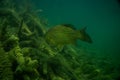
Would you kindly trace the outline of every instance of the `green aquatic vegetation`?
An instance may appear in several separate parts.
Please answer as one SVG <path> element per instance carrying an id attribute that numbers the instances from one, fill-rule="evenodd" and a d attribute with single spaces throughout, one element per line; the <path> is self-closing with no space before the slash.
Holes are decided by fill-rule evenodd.
<path id="1" fill-rule="evenodd" d="M 37 69 L 38 63 L 38 61 L 36 60 L 32 60 L 30 57 L 26 56 L 28 57 L 24 57 L 24 54 L 21 52 L 25 52 L 23 51 L 22 50 L 19 46 L 18 40 L 16 40 L 16 44 L 14 48 L 10 50 L 8 54 L 9 54 L 10 60 L 14 63 L 15 61 L 17 65 L 16 68 L 14 72 L 16 76 L 20 75 L 21 73 L 21 78 L 19 79 L 26 79 L 27 76 L 27 79 L 30 78 L 28 79 L 33 78 L 31 79 L 39 78 L 38 75 L 39 77 L 39 72 L 38 74 L 36 67 Z M 33 75 L 35 76 L 30 76 Z"/>
<path id="2" fill-rule="evenodd" d="M 45 29 L 45 25 L 43 24 L 42 23 L 41 19 L 38 18 L 38 16 L 35 16 L 31 14 L 26 12 L 27 13 L 22 14 L 23 19 L 25 22 L 29 27 L 29 29 L 36 33 L 36 35 L 43 36 L 45 34 L 46 30 Z"/>
<path id="3" fill-rule="evenodd" d="M 44 75 L 48 76 L 47 75 L 51 75 L 51 71 L 53 75 L 60 76 L 61 78 L 66 79 L 70 78 L 70 76 L 74 78 L 75 80 L 77 78 L 73 72 L 72 71 L 72 70 L 67 62 L 64 57 L 61 56 L 63 55 L 56 55 L 56 56 L 49 58 L 43 65 L 43 70 L 42 68 Z M 47 77 L 50 78 L 54 78 L 50 76 L 49 76 Z"/>
<path id="4" fill-rule="evenodd" d="M 25 8 L 24 7 L 20 9 L 20 4 L 18 5 L 13 5 L 14 3 L 12 4 L 14 8 L 8 7 L 1 7 L 0 10 L 0 80 L 52 80 L 115 80 L 115 79 L 119 80 L 119 68 L 115 68 L 113 64 L 109 62 L 108 63 L 107 59 L 97 58 L 94 57 L 96 56 L 91 56 L 92 52 L 90 52 L 81 47 L 74 47 L 67 44 L 75 44 L 77 39 L 78 39 L 91 43 L 92 41 L 89 35 L 85 32 L 85 28 L 81 30 L 78 30 L 73 27 L 73 25 L 69 24 L 63 24 L 50 28 L 47 32 L 46 27 L 47 27 L 43 22 L 41 18 L 34 14 L 34 11 L 28 11 L 30 10 L 29 6 Z M 1 4 L 0 2 L 0 6 L 2 6 Z M 15 8 L 14 6 L 16 6 L 16 10 Z M 9 0 L 4 0 L 7 1 Z"/>
<path id="5" fill-rule="evenodd" d="M 18 37 L 17 37 L 13 35 L 12 35 L 2 43 L 3 49 L 7 52 L 11 50 L 13 48 L 18 44 L 18 39 L 19 41 Z"/>
<path id="6" fill-rule="evenodd" d="M 41 38 L 37 39 L 41 41 L 36 43 L 39 43 L 38 48 L 38 49 L 44 53 L 45 54 L 49 54 L 47 55 L 53 56 L 57 54 L 57 51 L 53 51 L 55 50 L 49 46 L 51 45 L 48 45 L 44 39 L 45 38 L 39 37 Z"/>
<path id="7" fill-rule="evenodd" d="M 13 72 L 11 66 L 12 68 L 12 63 L 9 59 L 8 53 L 7 53 L 3 50 L 1 46 L 0 47 L 0 80 L 13 80 Z"/>
<path id="8" fill-rule="evenodd" d="M 0 7 L 5 8 L 3 7 L 9 8 L 13 8 L 14 2 L 13 4 L 13 0 L 0 0 Z"/>

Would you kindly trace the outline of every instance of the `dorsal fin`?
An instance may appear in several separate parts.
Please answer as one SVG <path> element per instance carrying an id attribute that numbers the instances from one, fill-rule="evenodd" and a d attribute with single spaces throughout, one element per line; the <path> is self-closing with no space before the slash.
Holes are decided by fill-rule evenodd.
<path id="1" fill-rule="evenodd" d="M 63 26 L 72 28 L 72 29 L 76 30 L 77 29 L 73 26 L 75 25 L 69 24 L 62 24 Z"/>

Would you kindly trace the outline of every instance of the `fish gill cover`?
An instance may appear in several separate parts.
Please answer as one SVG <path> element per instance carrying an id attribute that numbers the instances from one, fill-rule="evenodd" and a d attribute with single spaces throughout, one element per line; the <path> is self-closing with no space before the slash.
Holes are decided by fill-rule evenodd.
<path id="1" fill-rule="evenodd" d="M 29 0 L 21 0 L 19 3 L 19 0 L 0 0 L 0 80 L 119 80 L 120 76 L 119 74 L 120 66 L 113 65 L 109 58 L 96 56 L 96 55 L 92 56 L 89 54 L 96 54 L 94 50 L 89 50 L 84 47 L 77 47 L 73 45 L 69 45 L 65 43 L 69 43 L 64 41 L 65 37 L 67 39 L 69 38 L 71 44 L 71 39 L 73 39 L 73 43 L 78 37 L 76 31 L 74 31 L 78 29 L 73 28 L 73 25 L 69 24 L 57 24 L 64 26 L 63 28 L 66 32 L 66 27 L 68 32 L 66 33 L 60 31 L 59 36 L 57 32 L 56 40 L 60 41 L 58 43 L 52 36 L 55 36 L 55 31 L 53 31 L 47 36 L 49 32 L 49 30 L 53 30 L 54 27 L 47 30 L 48 24 L 46 21 L 46 19 L 41 17 L 43 15 L 38 14 L 39 10 L 37 10 L 32 6 L 32 2 Z M 50 35 L 51 36 L 52 37 L 54 43 L 56 41 L 55 46 L 53 46 L 54 44 L 47 39 Z M 63 45 L 61 49 L 59 49 L 58 45 L 61 44 L 62 41 L 62 45 Z M 55 30 L 57 31 L 58 30 L 59 32 L 59 29 Z M 41 10 L 40 8 L 40 12 L 41 14 Z M 62 33 L 63 37 L 61 35 Z M 72 34 L 74 33 L 75 35 Z"/>

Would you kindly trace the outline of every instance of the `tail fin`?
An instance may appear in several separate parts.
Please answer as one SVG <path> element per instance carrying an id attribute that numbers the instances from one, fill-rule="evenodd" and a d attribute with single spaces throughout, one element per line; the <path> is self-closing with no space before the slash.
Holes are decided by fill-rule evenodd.
<path id="1" fill-rule="evenodd" d="M 86 31 L 87 27 L 83 27 L 85 28 L 79 30 L 79 39 L 86 42 L 91 43 L 93 42 L 91 38 L 87 32 L 86 34 Z"/>

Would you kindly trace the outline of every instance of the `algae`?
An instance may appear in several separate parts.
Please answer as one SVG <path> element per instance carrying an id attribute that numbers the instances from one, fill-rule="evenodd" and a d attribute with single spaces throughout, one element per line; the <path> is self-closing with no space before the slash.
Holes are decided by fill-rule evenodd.
<path id="1" fill-rule="evenodd" d="M 93 56 L 89 56 L 89 52 L 87 52 L 84 48 L 80 47 L 80 48 L 73 46 L 69 45 L 65 45 L 61 50 L 58 50 L 54 47 L 47 43 L 44 37 L 47 31 L 47 26 L 43 22 L 45 21 L 33 12 L 37 12 L 35 11 L 29 11 L 31 10 L 28 5 L 27 8 L 24 5 L 22 9 L 21 6 L 22 4 L 17 5 L 17 0 L 1 0 L 0 3 L 0 54 L 0 80 L 119 80 L 120 75 L 117 74 L 119 74 L 120 66 L 115 67 L 113 67 L 117 65 L 113 65 L 111 64 L 113 63 L 106 59 L 100 58 L 97 59 Z M 20 1 L 24 2 L 23 0 Z"/>

